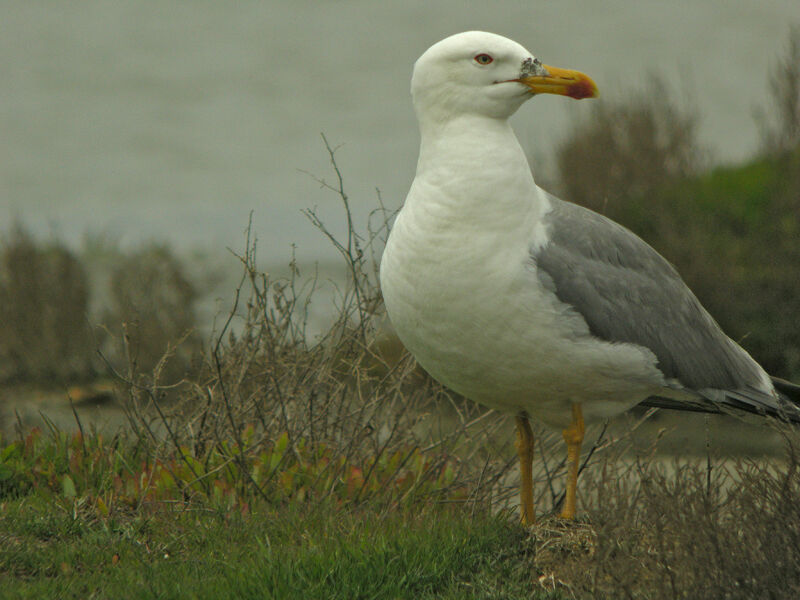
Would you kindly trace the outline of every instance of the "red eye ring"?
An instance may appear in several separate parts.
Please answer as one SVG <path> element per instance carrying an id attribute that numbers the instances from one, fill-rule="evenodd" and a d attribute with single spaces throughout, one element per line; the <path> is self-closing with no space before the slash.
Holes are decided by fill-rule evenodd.
<path id="1" fill-rule="evenodd" d="M 486 53 L 482 53 L 475 56 L 474 59 L 477 63 L 483 65 L 487 65 L 493 62 L 493 57 Z"/>

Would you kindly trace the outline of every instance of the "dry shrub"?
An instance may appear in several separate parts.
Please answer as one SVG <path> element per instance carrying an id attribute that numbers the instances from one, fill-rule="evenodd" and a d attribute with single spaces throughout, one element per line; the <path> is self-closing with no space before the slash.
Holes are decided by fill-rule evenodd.
<path id="1" fill-rule="evenodd" d="M 761 268 L 752 269 L 757 283 L 752 292 L 766 298 L 769 308 L 755 317 L 768 321 L 767 335 L 762 336 L 761 345 L 771 350 L 775 357 L 771 361 L 787 377 L 800 379 L 800 327 L 785 327 L 786 322 L 797 324 L 800 311 L 800 209 L 800 27 L 796 26 L 791 30 L 785 53 L 776 63 L 771 72 L 770 85 L 773 117 L 762 121 L 763 152 L 774 160 L 778 175 L 774 184 L 773 201 L 766 206 L 764 234 L 758 239 L 756 256 Z"/>
<path id="2" fill-rule="evenodd" d="M 185 275 L 181 264 L 167 248 L 153 245 L 127 256 L 117 250 L 111 275 L 103 287 L 108 287 L 107 306 L 100 311 L 103 328 L 94 330 L 90 323 L 91 282 L 84 265 L 78 257 L 59 242 L 38 243 L 20 226 L 16 226 L 0 248 L 0 382 L 32 382 L 49 385 L 88 381 L 98 376 L 104 369 L 98 350 L 118 368 L 124 367 L 130 358 L 139 368 L 150 372 L 158 365 L 162 375 L 176 381 L 183 377 L 201 350 L 195 333 L 194 303 L 198 294 Z M 168 349 L 170 355 L 164 362 L 160 361 Z M 125 344 L 116 343 L 124 338 Z"/>
<path id="3" fill-rule="evenodd" d="M 762 156 L 736 174 L 721 170 L 711 176 L 711 183 L 719 187 L 711 207 L 715 211 L 691 223 L 684 219 L 682 231 L 676 230 L 663 241 L 678 250 L 675 260 L 698 295 L 734 339 L 739 339 L 769 372 L 791 379 L 800 379 L 800 284 L 800 128 L 800 27 L 791 30 L 785 51 L 771 70 L 769 84 L 771 109 L 762 112 Z M 697 256 L 709 258 L 697 261 Z"/>
<path id="4" fill-rule="evenodd" d="M 165 387 L 158 371 L 147 381 L 135 376 L 126 377 L 129 388 L 128 409 L 134 431 L 157 452 L 182 458 L 187 465 L 206 464 L 210 456 L 224 456 L 236 474 L 241 498 L 305 503 L 314 508 L 335 500 L 351 507 L 367 501 L 402 507 L 421 498 L 483 506 L 516 493 L 506 480 L 515 460 L 510 432 L 501 431 L 508 424 L 503 418 L 452 397 L 448 391 L 415 372 L 415 364 L 409 356 L 388 363 L 380 353 L 382 311 L 373 252 L 386 238 L 389 215 L 381 208 L 370 222 L 379 224 L 362 235 L 356 232 L 333 150 L 328 146 L 337 183 L 320 182 L 333 191 L 343 205 L 348 227 L 346 240 L 338 241 L 311 210 L 306 216 L 329 238 L 344 261 L 348 275 L 346 285 L 339 291 L 337 316 L 326 332 L 313 341 L 307 337 L 304 324 L 317 281 L 301 281 L 295 268 L 288 279 L 274 280 L 256 268 L 256 243 L 249 234 L 241 261 L 243 273 L 233 304 L 199 373 L 181 387 L 181 401 L 174 405 L 161 402 Z M 281 456 L 268 464 L 267 474 L 260 456 Z M 289 451 L 275 452 L 284 443 Z"/>
<path id="5" fill-rule="evenodd" d="M 181 263 L 166 246 L 152 244 L 130 254 L 120 254 L 111 274 L 109 284 L 109 305 L 100 318 L 109 334 L 104 354 L 117 369 L 123 369 L 129 362 L 134 371 L 148 373 L 158 369 L 162 381 L 179 382 L 191 371 L 193 363 L 200 352 L 201 344 L 195 330 L 196 324 L 194 308 L 198 293 L 187 277 Z"/>
<path id="6" fill-rule="evenodd" d="M 86 273 L 77 258 L 59 243 L 39 244 L 21 227 L 16 226 L 0 250 L 0 381 L 35 381 L 47 384 L 62 383 L 90 378 L 95 372 L 94 357 L 95 342 L 88 321 L 89 286 Z"/>
<path id="7" fill-rule="evenodd" d="M 630 94 L 624 103 L 596 102 L 587 118 L 577 124 L 572 133 L 557 149 L 557 164 L 561 191 L 566 198 L 616 220 L 627 221 L 632 228 L 648 227 L 664 213 L 670 214 L 669 206 L 661 205 L 659 197 L 664 188 L 676 180 L 696 173 L 703 163 L 703 155 L 697 142 L 697 116 L 693 111 L 681 108 L 670 96 L 667 85 L 654 75 L 643 91 Z"/>
<path id="8" fill-rule="evenodd" d="M 781 155 L 796 150 L 800 144 L 800 26 L 794 26 L 790 31 L 784 55 L 777 60 L 771 71 L 769 81 L 770 98 L 772 106 L 770 110 L 759 108 L 756 112 L 756 119 L 761 127 L 763 151 L 768 154 Z"/>
<path id="9" fill-rule="evenodd" d="M 800 464 L 790 442 L 786 460 L 761 463 L 754 461 L 732 461 L 716 464 L 710 473 L 704 465 L 680 460 L 668 464 L 642 460 L 631 462 L 607 462 L 594 469 L 582 483 L 585 489 L 593 492 L 588 504 L 590 526 L 563 527 L 555 537 L 562 552 L 556 556 L 541 554 L 536 565 L 557 579 L 578 598 L 796 598 L 800 593 L 800 477 Z"/>

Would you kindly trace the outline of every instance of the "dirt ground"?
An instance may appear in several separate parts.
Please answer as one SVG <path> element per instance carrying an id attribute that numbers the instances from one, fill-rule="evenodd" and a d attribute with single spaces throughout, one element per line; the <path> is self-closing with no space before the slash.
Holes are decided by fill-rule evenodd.
<path id="1" fill-rule="evenodd" d="M 6 440 L 15 437 L 20 428 L 24 431 L 36 426 L 46 428 L 48 420 L 61 430 L 70 431 L 78 429 L 76 413 L 84 429 L 94 427 L 100 432 L 112 434 L 127 425 L 127 420 L 122 406 L 115 395 L 113 383 L 108 381 L 100 381 L 92 384 L 68 388 L 50 389 L 27 385 L 0 387 L 0 435 Z"/>

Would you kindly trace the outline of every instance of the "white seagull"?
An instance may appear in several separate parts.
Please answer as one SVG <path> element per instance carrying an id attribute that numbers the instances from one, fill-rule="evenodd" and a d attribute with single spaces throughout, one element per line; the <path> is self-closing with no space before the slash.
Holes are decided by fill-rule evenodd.
<path id="1" fill-rule="evenodd" d="M 547 66 L 518 43 L 495 34 L 473 31 L 450 36 L 429 48 L 415 63 L 411 89 L 422 140 L 415 179 L 391 232 L 381 263 L 380 278 L 386 309 L 399 338 L 428 373 L 453 390 L 484 405 L 516 414 L 521 475 L 522 523 L 534 522 L 532 479 L 533 439 L 528 417 L 562 429 L 568 452 L 568 477 L 562 518 L 574 518 L 578 463 L 585 421 L 602 420 L 641 403 L 690 410 L 748 412 L 797 420 L 800 387 L 773 378 L 720 328 L 665 259 L 629 230 L 592 211 L 557 198 L 537 186 L 508 118 L 527 100 L 542 92 L 586 99 L 597 96 L 596 84 L 584 73 Z"/>

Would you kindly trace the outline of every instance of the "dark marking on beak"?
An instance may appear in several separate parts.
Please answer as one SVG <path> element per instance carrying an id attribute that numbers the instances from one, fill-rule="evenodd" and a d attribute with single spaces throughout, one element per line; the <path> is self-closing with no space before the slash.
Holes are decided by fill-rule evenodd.
<path id="1" fill-rule="evenodd" d="M 533 76 L 536 77 L 546 77 L 551 75 L 538 58 L 528 58 L 523 60 L 520 74 L 520 78 Z"/>

